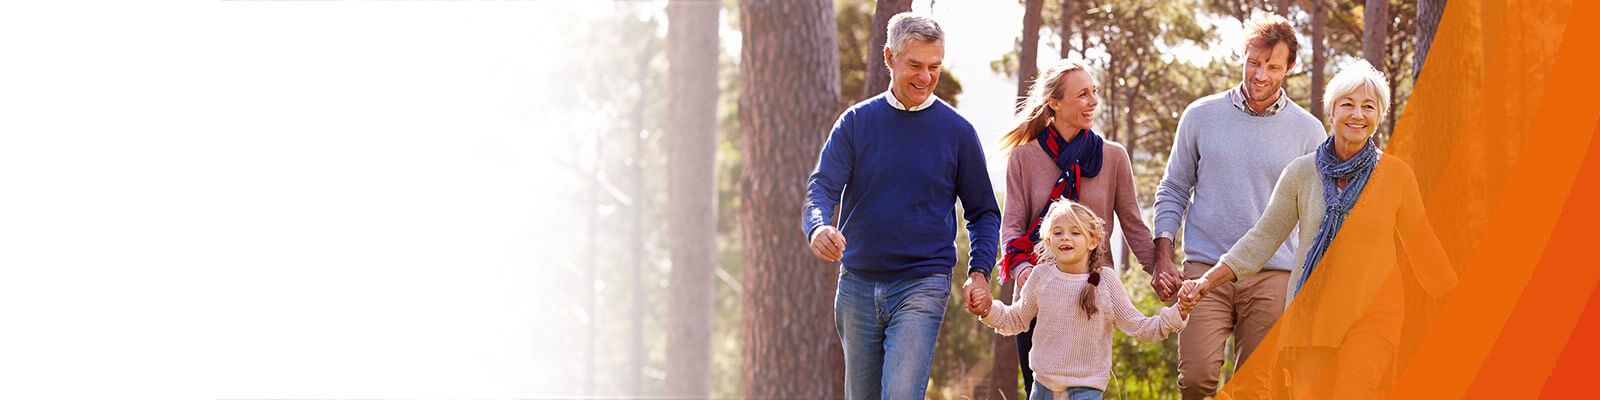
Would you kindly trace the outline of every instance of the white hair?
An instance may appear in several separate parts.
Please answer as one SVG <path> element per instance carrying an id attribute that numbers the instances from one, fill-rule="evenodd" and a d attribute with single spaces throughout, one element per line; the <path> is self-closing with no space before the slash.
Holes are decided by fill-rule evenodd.
<path id="1" fill-rule="evenodd" d="M 1379 100 L 1378 105 L 1379 119 L 1386 117 L 1390 103 L 1390 90 L 1387 79 L 1383 73 L 1377 70 L 1364 58 L 1344 67 L 1330 80 L 1324 93 L 1323 103 L 1325 115 L 1331 118 L 1335 104 L 1335 100 L 1359 90 L 1367 90 L 1371 93 L 1375 93 Z"/>
<path id="2" fill-rule="evenodd" d="M 892 16 L 887 25 L 888 36 L 887 41 L 887 46 L 893 56 L 897 57 L 901 55 L 909 41 L 913 39 L 929 43 L 942 41 L 944 34 L 937 21 L 930 16 L 911 12 L 903 12 Z"/>

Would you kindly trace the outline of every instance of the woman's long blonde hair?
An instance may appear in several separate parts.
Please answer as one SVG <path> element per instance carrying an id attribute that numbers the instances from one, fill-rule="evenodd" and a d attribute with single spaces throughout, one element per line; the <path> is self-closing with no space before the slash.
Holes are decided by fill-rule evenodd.
<path id="1" fill-rule="evenodd" d="M 1080 60 L 1063 59 L 1037 76 L 1029 91 L 1027 99 L 1019 106 L 1015 115 L 1015 127 L 1003 135 L 1000 141 L 1002 153 L 1008 153 L 1012 149 L 1035 139 L 1040 132 L 1050 123 L 1056 112 L 1046 105 L 1049 99 L 1061 99 L 1064 94 L 1060 86 L 1066 75 L 1073 71 L 1088 71 L 1086 64 Z"/>

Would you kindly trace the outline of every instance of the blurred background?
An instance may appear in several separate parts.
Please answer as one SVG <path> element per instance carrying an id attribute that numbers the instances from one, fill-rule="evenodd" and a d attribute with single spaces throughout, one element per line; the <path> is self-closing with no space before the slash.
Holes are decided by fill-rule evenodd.
<path id="1" fill-rule="evenodd" d="M 1291 99 L 1321 117 L 1320 89 L 1342 64 L 1366 57 L 1390 75 L 1396 105 L 1377 135 L 1384 142 L 1410 95 L 1421 29 L 1418 2 L 1053 0 L 1001 1 L 836 1 L 690 1 L 616 2 L 591 15 L 581 42 L 590 44 L 563 65 L 588 77 L 572 81 L 583 99 L 566 105 L 590 108 L 571 114 L 606 121 L 579 139 L 581 150 L 570 154 L 584 188 L 566 199 L 599 222 L 601 247 L 622 236 L 629 247 L 591 258 L 600 313 L 596 336 L 599 359 L 572 358 L 572 363 L 597 362 L 594 389 L 564 386 L 561 390 L 612 396 L 678 395 L 672 375 L 710 374 L 710 396 L 839 396 L 838 381 L 821 368 L 839 368 L 821 347 L 838 345 L 831 323 L 833 266 L 817 261 L 806 249 L 797 218 L 804 183 L 833 119 L 847 106 L 883 91 L 888 80 L 880 55 L 886 15 L 911 10 L 933 14 L 946 30 L 944 69 L 936 93 L 973 122 L 991 155 L 989 169 L 998 196 L 1004 202 L 1004 160 L 994 147 L 1010 125 L 1016 100 L 1034 74 L 1063 57 L 1088 59 L 1101 88 L 1102 104 L 1096 131 L 1129 147 L 1147 220 L 1180 113 L 1193 100 L 1237 85 L 1241 78 L 1242 20 L 1256 9 L 1283 14 L 1298 26 L 1302 46 L 1285 87 Z M 994 336 L 952 301 L 939 340 L 929 395 L 934 398 L 1018 398 L 1020 379 L 994 378 Z M 1145 345 L 1117 333 L 1114 379 L 1107 398 L 1176 398 L 1176 338 Z M 714 186 L 712 213 L 701 213 L 672 204 L 674 140 L 709 140 L 713 162 L 697 179 Z M 713 292 L 709 336 L 705 349 L 676 354 L 710 355 L 704 362 L 675 365 L 674 352 L 694 342 L 676 340 L 670 327 L 698 315 L 670 310 L 680 291 Z M 1148 314 L 1160 307 L 1139 267 L 1114 235 L 1124 279 Z M 715 265 L 694 280 L 673 280 L 686 261 L 674 253 L 713 250 Z M 698 103 L 699 110 L 672 107 L 711 83 L 686 80 L 689 72 L 715 70 L 715 102 Z M 670 223 L 686 213 L 706 231 L 691 231 L 692 243 L 679 243 Z M 675 130 L 686 114 L 715 119 L 715 131 Z M 678 29 L 699 31 L 698 54 L 673 41 Z M 584 311 L 587 295 L 570 298 L 568 309 Z M 958 265 L 966 265 L 965 231 L 961 233 Z M 710 371 L 681 371 L 702 364 Z"/>
<path id="2" fill-rule="evenodd" d="M 1303 46 L 1286 85 L 1290 98 L 1320 116 L 1319 89 L 1340 64 L 1366 57 L 1391 75 L 1396 104 L 1378 138 L 1385 140 L 1410 93 L 1420 48 L 1436 25 L 1443 0 L 1339 2 L 1322 0 L 833 0 L 547 0 L 519 2 L 327 2 L 249 1 L 178 4 L 11 5 L 0 19 L 0 51 L 31 62 L 1 65 L 0 119 L 8 132 L 0 149 L 0 185 L 15 195 L 0 196 L 0 256 L 9 267 L 0 283 L 0 308 L 23 329 L 0 331 L 0 354 L 6 354 L 7 391 L 52 398 L 156 392 L 194 398 L 838 397 L 842 364 L 832 323 L 832 287 L 837 269 L 810 256 L 797 217 L 805 178 L 837 113 L 888 86 L 880 48 L 887 16 L 909 9 L 933 14 L 947 32 L 945 69 L 936 93 L 974 123 L 991 155 L 988 171 L 1003 202 L 1005 161 L 994 152 L 1021 90 L 1038 70 L 1063 57 L 1088 59 L 1103 93 L 1097 131 L 1129 148 L 1147 218 L 1180 112 L 1190 101 L 1239 83 L 1240 20 L 1256 9 L 1283 14 L 1298 25 Z M 930 398 L 1015 398 L 1021 391 L 994 377 L 994 336 L 952 301 L 937 349 Z M 1111 398 L 1175 398 L 1176 339 L 1143 345 L 1118 334 Z M 1147 313 L 1161 306 L 1118 239 L 1122 277 Z"/>

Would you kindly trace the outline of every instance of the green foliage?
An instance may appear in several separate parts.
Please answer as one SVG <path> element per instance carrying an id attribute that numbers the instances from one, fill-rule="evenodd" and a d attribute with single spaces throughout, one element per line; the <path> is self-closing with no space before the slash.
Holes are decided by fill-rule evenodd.
<path id="1" fill-rule="evenodd" d="M 965 282 L 968 271 L 969 234 L 965 227 L 965 220 L 961 220 L 957 238 L 957 263 L 951 274 L 952 294 L 948 300 L 935 354 L 928 397 L 934 399 L 957 399 L 970 396 L 971 388 L 981 380 L 987 380 L 991 369 L 992 355 L 991 350 L 994 331 L 984 325 L 961 304 L 960 288 Z"/>
<path id="2" fill-rule="evenodd" d="M 1113 378 L 1104 396 L 1108 399 L 1177 399 L 1177 368 L 1178 342 L 1176 333 L 1163 340 L 1153 343 L 1141 342 L 1114 329 L 1113 360 Z M 1149 284 L 1149 276 L 1137 267 L 1128 267 L 1120 273 L 1122 281 L 1135 305 L 1146 315 L 1156 315 L 1164 305 L 1155 295 Z"/>
<path id="3" fill-rule="evenodd" d="M 867 0 L 836 0 L 835 4 L 837 29 L 837 46 L 839 51 L 841 92 L 841 104 L 846 107 L 864 99 L 863 94 L 867 64 L 867 53 L 871 35 L 874 9 L 874 2 Z M 874 65 L 878 68 L 885 68 L 881 65 Z"/>

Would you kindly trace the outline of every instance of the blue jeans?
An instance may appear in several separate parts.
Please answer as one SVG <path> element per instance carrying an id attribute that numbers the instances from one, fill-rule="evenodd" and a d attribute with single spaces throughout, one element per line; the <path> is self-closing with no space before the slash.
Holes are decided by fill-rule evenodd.
<path id="1" fill-rule="evenodd" d="M 928 385 L 936 342 L 951 289 L 949 274 L 945 274 L 888 282 L 875 282 L 841 269 L 835 303 L 835 320 L 845 357 L 845 391 L 848 399 L 923 399 Z"/>
<path id="2" fill-rule="evenodd" d="M 1103 391 L 1089 387 L 1070 387 L 1066 390 L 1067 400 L 1102 400 Z M 1041 384 L 1035 381 L 1031 391 L 1026 400 L 1053 400 L 1053 392 Z"/>

